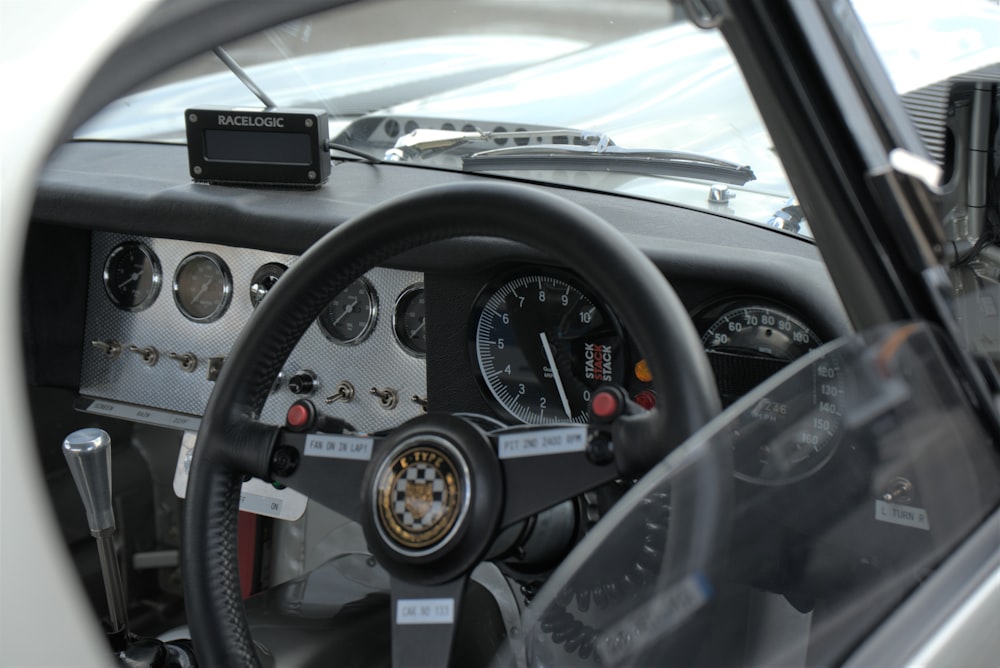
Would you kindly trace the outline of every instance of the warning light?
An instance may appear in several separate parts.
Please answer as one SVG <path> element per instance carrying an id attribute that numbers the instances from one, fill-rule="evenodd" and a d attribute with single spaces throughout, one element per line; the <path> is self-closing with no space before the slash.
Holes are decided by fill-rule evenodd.
<path id="1" fill-rule="evenodd" d="M 635 365 L 634 370 L 635 377 L 642 382 L 652 382 L 652 375 L 645 359 L 642 359 Z"/>
<path id="2" fill-rule="evenodd" d="M 654 408 L 656 404 L 656 394 L 649 390 L 643 390 L 634 397 L 634 401 L 639 405 L 648 410 L 650 410 Z"/>

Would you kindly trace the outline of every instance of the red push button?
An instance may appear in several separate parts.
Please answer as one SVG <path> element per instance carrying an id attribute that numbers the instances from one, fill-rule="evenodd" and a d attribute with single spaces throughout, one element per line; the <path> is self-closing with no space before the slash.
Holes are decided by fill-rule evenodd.
<path id="1" fill-rule="evenodd" d="M 301 428 L 307 425 L 310 420 L 310 412 L 305 405 L 296 403 L 289 408 L 286 417 L 287 426 L 294 428 Z"/>
<path id="2" fill-rule="evenodd" d="M 607 391 L 599 391 L 592 397 L 591 407 L 592 413 L 597 417 L 603 419 L 607 419 L 615 417 L 620 410 L 620 403 L 618 398 L 614 393 Z"/>

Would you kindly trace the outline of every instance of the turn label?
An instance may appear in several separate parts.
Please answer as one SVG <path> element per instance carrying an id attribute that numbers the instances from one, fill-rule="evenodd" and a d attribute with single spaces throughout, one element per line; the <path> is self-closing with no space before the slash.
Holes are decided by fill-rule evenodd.
<path id="1" fill-rule="evenodd" d="M 880 499 L 876 501 L 875 520 L 928 531 L 930 530 L 928 517 L 925 509 L 887 502 Z"/>

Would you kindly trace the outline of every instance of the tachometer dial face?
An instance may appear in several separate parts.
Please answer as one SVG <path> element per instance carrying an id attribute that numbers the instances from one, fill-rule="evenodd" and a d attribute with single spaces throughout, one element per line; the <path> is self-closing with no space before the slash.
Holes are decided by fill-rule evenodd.
<path id="1" fill-rule="evenodd" d="M 593 389 L 604 383 L 621 383 L 625 365 L 622 333 L 616 321 L 604 312 L 586 292 L 563 279 L 552 275 L 529 275 L 516 278 L 484 291 L 478 300 L 472 335 L 474 356 L 486 391 L 499 407 L 521 422 L 535 424 L 562 422 L 587 422 L 588 404 Z"/>
<path id="2" fill-rule="evenodd" d="M 319 320 L 322 331 L 331 341 L 343 345 L 356 345 L 365 340 L 374 328 L 377 315 L 378 304 L 375 290 L 365 278 L 361 277 L 356 280 L 336 296 L 321 313 Z"/>
<path id="3" fill-rule="evenodd" d="M 176 304 L 183 315 L 192 321 L 206 323 L 218 320 L 228 308 L 232 295 L 232 278 L 227 266 L 221 258 L 213 253 L 199 252 L 186 256 L 178 266 L 174 278 L 173 289 Z"/>
<path id="4" fill-rule="evenodd" d="M 393 328 L 396 339 L 405 350 L 415 356 L 422 357 L 426 355 L 427 350 L 426 327 L 426 310 L 424 289 L 422 283 L 418 283 L 404 290 L 397 300 L 393 318 Z"/>
<path id="5" fill-rule="evenodd" d="M 149 247 L 140 242 L 124 242 L 115 247 L 109 254 L 105 263 L 103 278 L 106 291 L 109 298 L 117 307 L 127 311 L 140 311 L 150 306 L 155 300 L 159 293 L 162 281 L 161 267 L 157 257 Z"/>

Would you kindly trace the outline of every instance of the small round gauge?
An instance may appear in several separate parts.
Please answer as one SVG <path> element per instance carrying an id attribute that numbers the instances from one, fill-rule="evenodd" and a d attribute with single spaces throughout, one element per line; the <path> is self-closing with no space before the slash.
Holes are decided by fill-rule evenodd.
<path id="1" fill-rule="evenodd" d="M 395 337 L 404 350 L 418 357 L 424 357 L 427 351 L 426 328 L 426 316 L 425 293 L 422 283 L 417 283 L 405 289 L 399 296 L 396 302 L 393 319 L 393 329 Z"/>
<path id="2" fill-rule="evenodd" d="M 621 383 L 626 365 L 622 333 L 616 321 L 602 310 L 587 292 L 559 276 L 535 274 L 518 277 L 485 289 L 478 300 L 473 322 L 472 345 L 482 383 L 488 395 L 507 413 L 524 423 L 587 422 L 588 406 L 592 390 L 603 383 Z"/>
<path id="3" fill-rule="evenodd" d="M 213 253 L 205 252 L 197 252 L 189 255 L 180 262 L 174 276 L 173 289 L 175 301 L 182 314 L 190 320 L 201 323 L 208 323 L 218 320 L 225 312 L 229 305 L 232 295 L 232 278 L 227 266 L 221 258 Z"/>
<path id="4" fill-rule="evenodd" d="M 366 278 L 360 277 L 336 296 L 320 314 L 319 321 L 322 331 L 333 342 L 344 345 L 356 345 L 365 340 L 374 328 L 377 316 L 378 304 L 375 290 Z"/>
<path id="5" fill-rule="evenodd" d="M 158 296 L 162 281 L 161 267 L 157 257 L 149 247 L 140 242 L 123 242 L 114 248 L 109 254 L 105 263 L 103 275 L 104 285 L 109 298 L 118 308 L 128 311 L 140 311 L 149 307 Z"/>
<path id="6" fill-rule="evenodd" d="M 250 294 L 250 298 L 253 308 L 257 307 L 287 269 L 285 265 L 277 263 L 268 263 L 258 268 L 251 279 Z"/>

